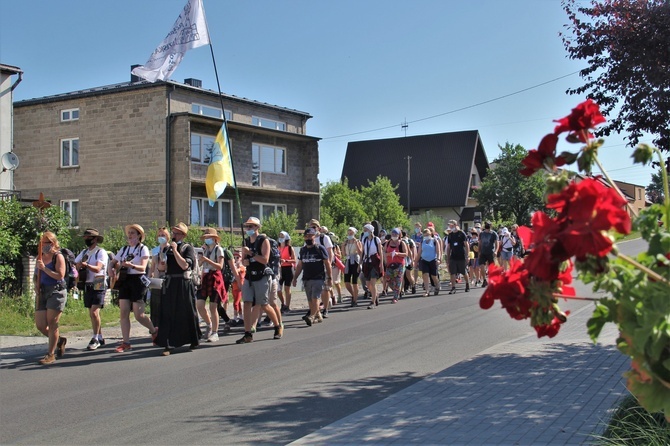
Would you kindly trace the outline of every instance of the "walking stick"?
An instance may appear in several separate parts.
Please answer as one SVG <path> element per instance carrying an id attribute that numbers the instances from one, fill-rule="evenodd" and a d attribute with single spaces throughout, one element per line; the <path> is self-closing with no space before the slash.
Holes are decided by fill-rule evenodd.
<path id="1" fill-rule="evenodd" d="M 41 224 L 44 209 L 45 209 L 51 206 L 49 202 L 46 201 L 42 192 L 40 192 L 39 199 L 33 202 L 33 206 L 39 210 L 40 220 Z M 35 304 L 35 309 L 38 309 L 39 298 L 41 289 L 40 280 L 41 276 L 41 272 L 38 268 L 37 272 Z M 42 261 L 42 244 L 43 230 L 39 234 L 37 261 Z"/>

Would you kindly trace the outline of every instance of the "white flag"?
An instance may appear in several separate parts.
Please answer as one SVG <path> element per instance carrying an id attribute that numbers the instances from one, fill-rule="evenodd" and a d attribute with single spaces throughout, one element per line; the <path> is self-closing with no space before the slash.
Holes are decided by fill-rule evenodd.
<path id="1" fill-rule="evenodd" d="M 154 51 L 144 66 L 133 68 L 132 73 L 151 82 L 168 79 L 180 63 L 187 50 L 209 44 L 209 38 L 202 0 L 189 0 L 170 31 L 165 38 Z"/>

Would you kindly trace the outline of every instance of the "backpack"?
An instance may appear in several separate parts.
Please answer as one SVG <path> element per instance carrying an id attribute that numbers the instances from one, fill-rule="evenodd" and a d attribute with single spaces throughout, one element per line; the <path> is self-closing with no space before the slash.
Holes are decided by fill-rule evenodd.
<path id="1" fill-rule="evenodd" d="M 61 248 L 60 251 L 64 258 L 66 263 L 66 279 L 65 277 L 67 291 L 69 291 L 76 287 L 78 274 L 76 269 L 75 262 L 75 257 L 74 253 L 70 250 L 66 248 Z"/>
<path id="2" fill-rule="evenodd" d="M 236 279 L 233 272 L 229 265 L 229 260 L 233 260 L 233 257 L 229 250 L 223 247 L 224 257 L 224 264 L 223 275 L 225 284 L 230 285 Z"/>
<path id="3" fill-rule="evenodd" d="M 202 265 L 198 262 L 196 257 L 193 262 L 191 272 L 191 280 L 195 288 L 198 289 L 200 288 L 202 281 Z M 191 246 L 188 243 L 184 242 L 179 249 L 182 256 L 183 257 L 187 246 Z"/>

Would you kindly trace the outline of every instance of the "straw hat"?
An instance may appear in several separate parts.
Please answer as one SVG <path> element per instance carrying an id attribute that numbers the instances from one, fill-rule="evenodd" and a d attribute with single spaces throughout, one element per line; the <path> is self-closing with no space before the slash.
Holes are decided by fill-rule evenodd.
<path id="1" fill-rule="evenodd" d="M 220 240 L 220 235 L 219 237 L 218 232 L 215 228 L 211 228 L 209 227 L 204 229 L 203 234 L 200 238 L 203 240 L 206 238 L 215 238 L 217 242 L 217 244 Z"/>
<path id="2" fill-rule="evenodd" d="M 260 228 L 262 226 L 260 220 L 256 217 L 249 217 L 247 221 L 243 224 L 246 225 L 254 225 Z"/>
<path id="3" fill-rule="evenodd" d="M 187 235 L 188 231 L 188 226 L 182 222 L 179 223 L 171 228 L 173 231 L 176 230 L 184 234 L 185 235 Z"/>
<path id="4" fill-rule="evenodd" d="M 125 225 L 125 230 L 126 236 L 130 228 L 131 229 L 135 229 L 138 233 L 140 237 L 140 242 L 143 242 L 145 238 L 145 232 L 143 228 L 138 224 L 130 224 L 126 226 Z"/>

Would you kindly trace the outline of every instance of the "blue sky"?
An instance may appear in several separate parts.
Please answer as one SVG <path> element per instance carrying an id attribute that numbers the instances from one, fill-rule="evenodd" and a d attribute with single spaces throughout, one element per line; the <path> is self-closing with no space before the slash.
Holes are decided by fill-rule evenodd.
<path id="1" fill-rule="evenodd" d="M 566 95 L 566 89 L 583 84 L 576 71 L 585 67 L 584 62 L 568 60 L 559 35 L 567 21 L 559 0 L 419 0 L 410 2 L 397 0 L 265 0 L 247 1 L 203 0 L 223 92 L 311 113 L 307 133 L 320 138 L 320 182 L 339 180 L 348 141 L 403 137 L 402 122 L 408 121 L 407 136 L 474 129 L 479 131 L 490 162 L 499 155 L 498 146 L 510 142 L 532 150 L 555 125 L 551 121 L 564 116 L 585 97 Z M 21 67 L 25 78 L 15 91 L 15 101 L 127 81 L 131 64 L 144 64 L 157 44 L 164 38 L 187 1 L 183 0 L 20 0 L 0 0 L 0 62 Z M 631 165 L 630 150 L 621 136 L 609 136 L 600 152 L 603 164 L 616 179 L 647 186 L 652 168 Z M 217 90 L 209 46 L 189 51 L 171 79 L 178 81 L 191 77 L 203 80 L 203 88 Z M 577 147 L 562 141 L 558 151 Z M 406 169 L 406 161 L 398 160 L 398 169 Z"/>

